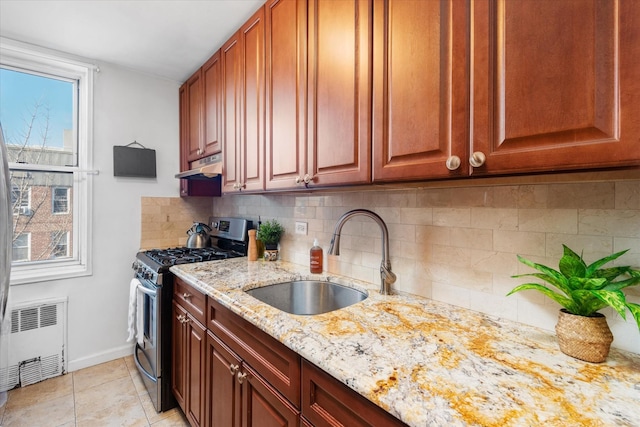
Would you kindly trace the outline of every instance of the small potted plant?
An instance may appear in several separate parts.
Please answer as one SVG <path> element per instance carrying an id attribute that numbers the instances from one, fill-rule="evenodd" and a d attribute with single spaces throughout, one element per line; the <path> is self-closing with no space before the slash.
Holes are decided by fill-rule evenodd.
<path id="1" fill-rule="evenodd" d="M 278 244 L 285 230 L 283 226 L 275 219 L 273 220 L 267 220 L 261 224 L 257 232 L 257 239 L 264 243 L 265 247 L 264 258 L 267 260 L 276 260 L 278 255 Z"/>
<path id="2" fill-rule="evenodd" d="M 567 355 L 590 362 L 603 362 L 607 358 L 613 337 L 603 314 L 598 311 L 610 305 L 625 320 L 627 310 L 631 312 L 640 330 L 640 305 L 627 301 L 622 289 L 640 284 L 640 271 L 627 266 L 605 268 L 601 267 L 625 254 L 629 249 L 618 252 L 598 260 L 589 265 L 584 262 L 583 258 L 565 245 L 563 255 L 559 262 L 559 271 L 546 266 L 532 262 L 518 255 L 518 261 L 541 272 L 512 276 L 516 278 L 531 276 L 549 283 L 553 288 L 537 283 L 525 283 L 514 288 L 508 295 L 524 290 L 536 290 L 551 298 L 563 307 L 560 311 L 556 329 L 560 350 Z"/>

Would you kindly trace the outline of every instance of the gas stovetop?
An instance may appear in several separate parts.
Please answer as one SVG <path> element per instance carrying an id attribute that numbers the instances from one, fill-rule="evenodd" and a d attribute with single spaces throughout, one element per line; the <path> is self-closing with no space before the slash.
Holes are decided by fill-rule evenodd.
<path id="1" fill-rule="evenodd" d="M 211 247 L 203 248 L 193 248 L 179 247 L 181 248 L 157 249 L 149 250 L 141 253 L 143 257 L 148 259 L 161 266 L 169 266 L 190 263 L 230 258 L 242 256 L 242 254 Z"/>
<path id="2" fill-rule="evenodd" d="M 251 226 L 251 222 L 244 219 L 234 218 L 224 218 L 210 217 L 209 224 L 212 229 L 210 233 L 212 246 L 203 248 L 178 247 L 165 249 L 153 249 L 139 252 L 133 265 L 137 275 L 146 278 L 157 278 L 158 274 L 167 272 L 171 266 L 176 265 L 232 258 L 246 256 L 248 243 L 247 230 Z"/>

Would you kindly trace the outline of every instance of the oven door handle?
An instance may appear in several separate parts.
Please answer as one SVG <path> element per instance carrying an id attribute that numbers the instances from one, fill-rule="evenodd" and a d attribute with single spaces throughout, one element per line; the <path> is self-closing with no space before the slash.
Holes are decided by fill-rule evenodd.
<path id="1" fill-rule="evenodd" d="M 157 296 L 157 290 L 147 288 L 141 283 L 139 283 L 137 287 L 139 291 L 140 291 L 145 294 L 153 297 Z"/>
<path id="2" fill-rule="evenodd" d="M 141 372 L 150 380 L 155 383 L 157 383 L 157 380 L 153 375 L 146 371 L 139 361 L 138 354 L 139 354 L 139 350 L 143 350 L 142 349 L 138 343 L 136 343 L 134 355 L 134 361 L 136 365 L 140 372 Z"/>

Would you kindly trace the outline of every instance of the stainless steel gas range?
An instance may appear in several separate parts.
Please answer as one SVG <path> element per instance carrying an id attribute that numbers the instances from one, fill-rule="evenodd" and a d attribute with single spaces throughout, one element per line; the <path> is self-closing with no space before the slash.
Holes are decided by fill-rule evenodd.
<path id="1" fill-rule="evenodd" d="M 171 306 L 173 291 L 173 275 L 168 271 L 172 265 L 224 259 L 246 256 L 248 243 L 247 231 L 252 225 L 251 221 L 238 218 L 224 218 L 210 217 L 209 221 L 212 246 L 204 248 L 185 248 L 154 249 L 139 252 L 133 264 L 134 276 L 139 282 L 138 286 L 137 323 L 140 329 L 134 351 L 134 359 L 137 367 L 141 374 L 155 408 L 159 412 L 173 408 L 176 404 L 171 388 L 171 319 Z"/>

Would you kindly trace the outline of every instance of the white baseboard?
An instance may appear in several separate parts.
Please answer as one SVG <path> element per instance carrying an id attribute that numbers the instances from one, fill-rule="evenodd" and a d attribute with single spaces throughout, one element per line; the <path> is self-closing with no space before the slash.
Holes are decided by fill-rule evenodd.
<path id="1" fill-rule="evenodd" d="M 131 355 L 133 354 L 133 344 L 127 344 L 127 345 L 112 349 L 108 351 L 69 361 L 67 367 L 69 372 L 75 371 L 113 360 Z"/>

